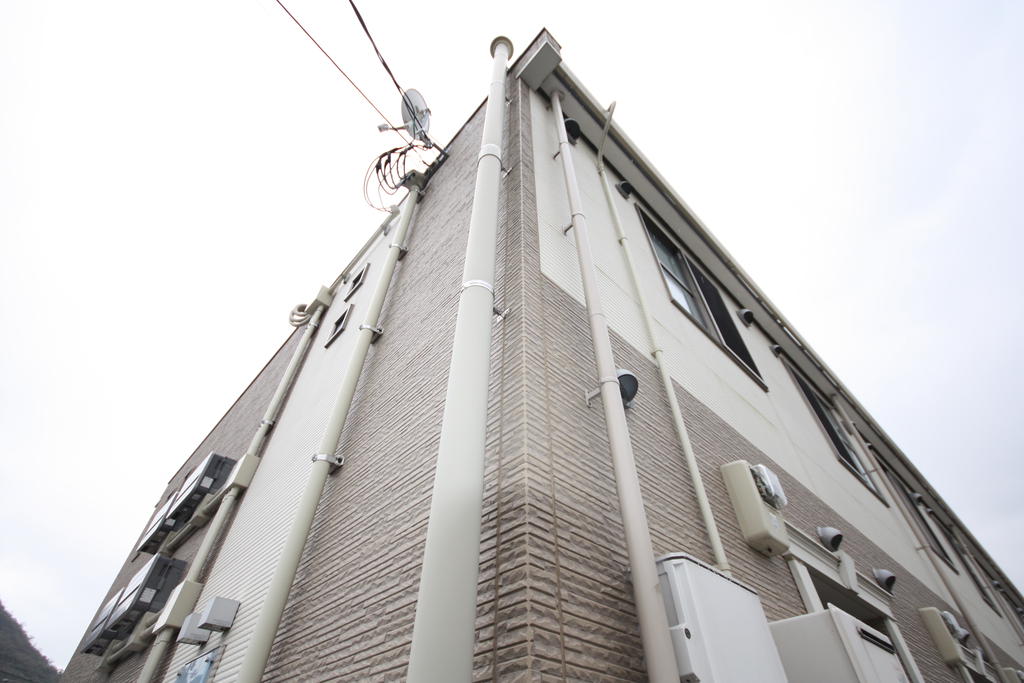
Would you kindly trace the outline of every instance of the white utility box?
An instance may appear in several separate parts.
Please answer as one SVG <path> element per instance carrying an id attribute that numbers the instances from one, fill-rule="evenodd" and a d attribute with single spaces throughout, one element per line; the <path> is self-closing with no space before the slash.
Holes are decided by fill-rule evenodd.
<path id="1" fill-rule="evenodd" d="M 752 467 L 745 459 L 722 465 L 721 471 L 745 541 L 755 549 L 769 556 L 780 555 L 789 549 L 789 539 L 781 509 L 787 503 L 776 475 L 763 465 Z"/>
<path id="2" fill-rule="evenodd" d="M 200 614 L 196 611 L 186 616 L 177 637 L 176 642 L 194 645 L 200 645 L 206 643 L 212 634 L 210 630 L 199 628 L 199 622 Z"/>
<path id="3" fill-rule="evenodd" d="M 926 607 L 918 609 L 920 616 L 934 642 L 941 657 L 946 664 L 953 666 L 961 665 L 961 646 L 951 633 L 949 628 L 942 617 L 942 613 L 936 607 Z"/>
<path id="4" fill-rule="evenodd" d="M 756 592 L 687 554 L 678 553 L 661 557 L 657 561 L 660 581 L 681 680 L 686 683 L 786 683 L 787 679 L 759 598 Z"/>
<path id="5" fill-rule="evenodd" d="M 820 683 L 825 680 L 831 683 L 909 683 L 889 637 L 830 604 L 826 610 L 775 622 L 770 625 L 790 683 Z"/>

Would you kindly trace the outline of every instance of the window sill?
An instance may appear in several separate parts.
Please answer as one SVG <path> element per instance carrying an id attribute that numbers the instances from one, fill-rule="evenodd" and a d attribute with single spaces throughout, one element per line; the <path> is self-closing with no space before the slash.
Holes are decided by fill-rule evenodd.
<path id="1" fill-rule="evenodd" d="M 759 387 L 765 392 L 769 391 L 767 384 L 732 352 L 729 348 L 713 335 L 683 306 L 674 299 L 670 297 L 671 302 L 684 316 L 689 321 L 729 358 L 735 364 Z"/>

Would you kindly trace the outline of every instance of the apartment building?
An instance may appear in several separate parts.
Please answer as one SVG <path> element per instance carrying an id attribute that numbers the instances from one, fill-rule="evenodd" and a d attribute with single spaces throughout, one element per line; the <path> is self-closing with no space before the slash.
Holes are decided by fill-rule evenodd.
<path id="1" fill-rule="evenodd" d="M 718 681 L 1024 681 L 1024 598 L 913 465 L 663 179 L 562 61 L 559 44 L 545 30 L 514 60 L 508 40 L 495 39 L 490 94 L 450 143 L 445 160 L 407 179 L 408 196 L 332 283 L 291 316 L 295 331 L 170 481 L 95 616 L 81 615 L 86 634 L 63 676 L 66 681 L 455 680 Z"/>

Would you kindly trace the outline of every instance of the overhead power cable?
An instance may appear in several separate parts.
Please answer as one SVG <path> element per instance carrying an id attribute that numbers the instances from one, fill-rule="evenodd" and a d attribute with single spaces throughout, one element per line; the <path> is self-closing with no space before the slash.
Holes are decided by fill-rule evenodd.
<path id="1" fill-rule="evenodd" d="M 383 67 L 391 79 L 401 96 L 406 109 L 411 115 L 416 116 L 415 108 L 398 81 L 377 45 L 366 23 L 353 0 L 348 1 Z M 433 145 L 424 131 L 422 134 L 429 147 Z M 417 149 L 416 154 L 423 160 Z"/>
<path id="2" fill-rule="evenodd" d="M 280 0 L 276 0 L 277 3 L 325 56 L 339 72 L 363 98 L 381 117 L 388 125 L 390 129 L 397 133 L 408 145 L 412 142 L 398 129 L 394 125 L 388 118 L 373 102 L 366 94 L 348 75 L 329 54 L 316 40 L 302 24 Z M 391 73 L 385 63 L 385 68 Z M 362 22 L 361 16 L 359 21 Z M 380 56 L 379 50 L 377 55 Z M 365 31 L 365 24 L 363 25 Z M 383 63 L 383 57 L 381 59 Z"/>
<path id="3" fill-rule="evenodd" d="M 405 91 L 399 84 L 391 69 L 380 51 L 367 26 L 362 16 L 353 0 L 348 0 L 358 20 L 369 40 L 378 58 L 399 92 L 403 97 L 403 101 L 405 101 Z"/>

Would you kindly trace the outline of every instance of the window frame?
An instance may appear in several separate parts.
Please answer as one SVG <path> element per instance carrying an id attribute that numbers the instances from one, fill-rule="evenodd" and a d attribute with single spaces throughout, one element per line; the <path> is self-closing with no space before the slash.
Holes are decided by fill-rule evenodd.
<path id="1" fill-rule="evenodd" d="M 792 377 L 800 393 L 838 461 L 850 472 L 877 498 L 884 504 L 887 504 L 877 484 L 872 480 L 863 460 L 863 455 L 858 451 L 850 437 L 844 430 L 841 417 L 831 401 L 826 398 L 803 373 L 788 362 L 783 363 Z M 851 457 L 844 457 L 843 450 Z"/>
<path id="2" fill-rule="evenodd" d="M 715 279 L 665 226 L 655 213 L 636 202 L 635 207 L 652 256 L 658 269 L 669 300 L 679 310 L 765 391 L 769 391 L 767 385 L 761 376 L 746 342 L 732 318 L 720 285 Z M 705 287 L 714 289 L 724 316 L 732 326 L 736 341 L 743 348 L 743 356 L 726 342 L 727 335 L 721 330 L 724 324 L 715 314 L 715 308 L 709 301 Z M 656 241 L 664 241 L 674 250 L 673 261 L 676 268 L 680 269 L 686 282 L 682 282 L 677 274 L 662 261 Z M 687 301 L 680 301 L 670 282 L 685 292 Z M 690 310 L 690 303 L 697 310 Z M 700 279 L 706 284 L 703 288 Z"/>
<path id="3" fill-rule="evenodd" d="M 975 586 L 984 603 L 999 616 L 999 611 L 986 590 L 982 579 L 972 565 L 972 558 L 968 556 L 967 551 L 957 539 L 950 529 L 935 513 L 932 509 L 927 508 L 927 512 L 941 530 L 954 552 L 958 557 L 965 572 Z"/>
<path id="4" fill-rule="evenodd" d="M 914 499 L 915 491 L 895 472 L 888 468 L 883 468 L 885 474 L 890 480 L 913 512 L 928 541 L 929 545 L 935 554 L 946 563 L 953 572 L 959 574 L 951 555 L 947 551 L 938 534 L 929 522 L 925 511 L 921 509 L 921 505 Z"/>

